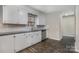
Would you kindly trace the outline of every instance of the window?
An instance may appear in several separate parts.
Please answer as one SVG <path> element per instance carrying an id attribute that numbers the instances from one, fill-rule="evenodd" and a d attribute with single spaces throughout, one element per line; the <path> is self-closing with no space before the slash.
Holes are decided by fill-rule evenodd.
<path id="1" fill-rule="evenodd" d="M 32 13 L 28 13 L 28 26 L 35 26 L 35 22 L 37 15 L 31 14 Z"/>

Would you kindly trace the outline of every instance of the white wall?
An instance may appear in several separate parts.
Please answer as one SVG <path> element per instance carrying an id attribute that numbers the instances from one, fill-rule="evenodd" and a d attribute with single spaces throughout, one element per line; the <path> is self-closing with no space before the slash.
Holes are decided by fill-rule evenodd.
<path id="1" fill-rule="evenodd" d="M 71 16 L 63 16 L 62 19 L 62 28 L 63 36 L 69 36 L 74 37 L 75 35 L 75 16 L 73 15 L 69 15 Z"/>
<path id="2" fill-rule="evenodd" d="M 75 46 L 75 50 L 79 52 L 79 6 L 76 6 L 76 39 Z"/>
<path id="3" fill-rule="evenodd" d="M 47 37 L 52 39 L 59 40 L 61 39 L 61 35 L 60 22 L 61 17 L 60 16 L 61 13 L 59 12 L 55 13 L 57 12 L 46 15 L 46 19 L 47 17 L 46 22 L 46 23 L 48 27 L 47 33 Z"/>

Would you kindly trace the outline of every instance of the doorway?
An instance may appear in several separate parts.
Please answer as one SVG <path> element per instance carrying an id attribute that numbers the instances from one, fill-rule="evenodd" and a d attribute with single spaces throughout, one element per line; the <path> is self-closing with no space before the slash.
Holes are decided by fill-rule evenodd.
<path id="1" fill-rule="evenodd" d="M 62 32 L 62 40 L 63 44 L 66 49 L 65 51 L 69 52 L 67 51 L 71 52 L 69 51 L 74 51 L 75 49 L 75 41 L 76 29 L 76 22 L 75 15 L 73 14 L 71 15 L 66 15 L 62 16 L 61 24 Z"/>

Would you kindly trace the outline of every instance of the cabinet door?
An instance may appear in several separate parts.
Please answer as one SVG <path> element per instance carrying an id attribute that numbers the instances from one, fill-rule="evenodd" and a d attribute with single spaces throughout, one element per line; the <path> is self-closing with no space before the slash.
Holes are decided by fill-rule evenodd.
<path id="1" fill-rule="evenodd" d="M 42 40 L 41 31 L 37 31 L 36 34 L 37 41 L 41 41 Z"/>
<path id="2" fill-rule="evenodd" d="M 29 33 L 26 33 L 25 36 L 26 37 L 25 40 L 25 47 L 28 47 L 32 45 L 31 41 L 32 43 L 31 36 L 33 34 Z"/>
<path id="3" fill-rule="evenodd" d="M 30 46 L 37 43 L 41 41 L 41 31 L 36 31 L 38 32 L 32 32 L 28 33 L 28 37 L 27 40 L 29 41 L 27 41 L 29 45 Z"/>
<path id="4" fill-rule="evenodd" d="M 33 39 L 32 37 L 33 44 L 35 44 L 41 41 L 41 31 L 36 31 L 38 32 L 33 32 Z"/>
<path id="5" fill-rule="evenodd" d="M 27 16 L 28 18 L 27 12 L 28 11 L 26 11 L 22 8 L 20 8 L 24 6 L 3 6 L 3 13 L 4 11 L 3 16 L 3 23 L 18 24 L 27 24 L 27 19 L 28 21 Z"/>
<path id="6" fill-rule="evenodd" d="M 24 35 L 26 34 L 16 34 L 15 37 L 15 50 L 16 52 L 21 50 L 25 48 L 25 36 Z"/>
<path id="7" fill-rule="evenodd" d="M 41 31 L 39 31 L 35 32 L 25 33 L 25 42 L 24 45 L 26 49 L 28 47 L 41 41 Z"/>
<path id="8" fill-rule="evenodd" d="M 16 24 L 18 21 L 18 11 L 17 13 L 18 10 L 16 6 L 3 6 L 3 13 L 4 11 L 3 16 L 3 23 L 5 23 Z"/>
<path id="9" fill-rule="evenodd" d="M 19 10 L 18 15 L 19 23 L 22 24 L 27 24 L 28 20 L 28 14 L 26 10 L 20 7 L 18 8 Z"/>
<path id="10" fill-rule="evenodd" d="M 46 25 L 45 16 L 46 15 L 41 14 L 40 13 L 36 19 L 36 25 Z"/>
<path id="11" fill-rule="evenodd" d="M 0 36 L 0 52 L 3 53 L 10 53 L 14 52 L 14 39 L 12 35 L 9 35 L 5 36 Z"/>
<path id="12" fill-rule="evenodd" d="M 26 45 L 30 46 L 36 43 L 35 38 L 35 32 L 29 32 L 31 33 L 26 33 L 27 37 L 26 40 L 27 38 L 26 42 Z"/>

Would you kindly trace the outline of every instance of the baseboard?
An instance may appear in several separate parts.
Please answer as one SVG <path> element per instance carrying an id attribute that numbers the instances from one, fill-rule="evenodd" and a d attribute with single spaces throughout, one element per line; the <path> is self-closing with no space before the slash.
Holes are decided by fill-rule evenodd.
<path id="1" fill-rule="evenodd" d="M 75 35 L 62 35 L 64 36 L 75 37 Z"/>
<path id="2" fill-rule="evenodd" d="M 79 53 L 79 50 L 75 48 L 75 51 Z"/>
<path id="3" fill-rule="evenodd" d="M 46 38 L 49 39 L 54 40 L 61 41 L 61 39 L 51 38 Z"/>

